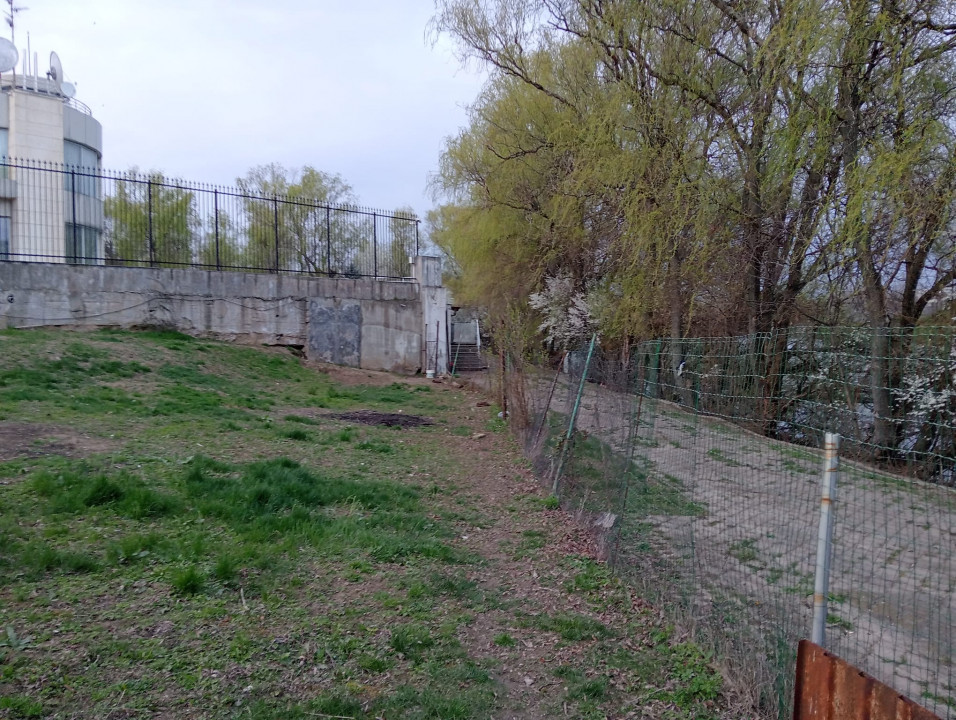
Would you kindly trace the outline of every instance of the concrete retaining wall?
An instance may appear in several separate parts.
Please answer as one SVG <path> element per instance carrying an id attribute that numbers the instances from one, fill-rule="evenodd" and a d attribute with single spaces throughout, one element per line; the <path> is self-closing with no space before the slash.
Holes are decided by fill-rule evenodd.
<path id="1" fill-rule="evenodd" d="M 423 336 L 421 367 L 425 370 L 432 369 L 439 375 L 446 373 L 448 368 L 448 329 L 447 325 L 448 309 L 448 291 L 442 284 L 442 267 L 440 258 L 420 256 L 415 258 L 412 265 L 414 277 L 418 280 L 421 289 Z"/>
<path id="2" fill-rule="evenodd" d="M 189 334 L 249 343 L 304 346 L 311 358 L 369 369 L 414 373 L 422 367 L 423 310 L 418 283 L 400 283 L 363 279 L 346 279 L 207 271 L 188 269 L 129 268 L 36 263 L 0 262 L 0 327 L 74 326 L 79 327 L 167 327 Z"/>

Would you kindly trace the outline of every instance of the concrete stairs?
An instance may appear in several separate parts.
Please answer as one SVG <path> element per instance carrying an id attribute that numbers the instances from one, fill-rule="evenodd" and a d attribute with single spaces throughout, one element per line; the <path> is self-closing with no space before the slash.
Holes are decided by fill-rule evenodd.
<path id="1" fill-rule="evenodd" d="M 450 366 L 454 368 L 455 372 L 482 370 L 488 368 L 482 358 L 477 345 L 469 344 L 457 344 L 453 343 L 450 348 L 449 359 Z"/>

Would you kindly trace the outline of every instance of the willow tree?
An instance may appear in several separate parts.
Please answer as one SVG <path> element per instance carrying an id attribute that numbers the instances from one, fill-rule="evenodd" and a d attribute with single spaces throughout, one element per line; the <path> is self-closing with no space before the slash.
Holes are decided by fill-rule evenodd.
<path id="1" fill-rule="evenodd" d="M 459 209 L 445 213 L 445 232 L 434 232 L 432 238 L 456 260 L 468 282 L 455 290 L 457 295 L 485 305 L 503 317 L 510 305 L 526 301 L 528 292 L 550 273 L 563 272 L 573 275 L 577 286 L 584 288 L 593 269 L 593 256 L 579 222 L 570 219 L 582 215 L 581 201 L 566 186 L 575 164 L 575 138 L 579 117 L 568 101 L 543 93 L 512 77 L 498 76 L 489 84 L 471 110 L 471 125 L 448 143 L 441 162 L 439 181 L 442 187 L 459 205 Z M 549 55 L 538 54 L 539 72 L 553 76 L 555 70 Z"/>
<path id="2" fill-rule="evenodd" d="M 245 268 L 253 264 L 247 259 L 240 228 L 231 214 L 223 210 L 219 210 L 206 218 L 203 236 L 197 259 L 199 263 L 210 268 L 221 269 Z"/>
<path id="3" fill-rule="evenodd" d="M 117 180 L 113 191 L 104 201 L 106 248 L 108 262 L 115 263 L 176 267 L 190 264 L 193 260 L 193 251 L 200 232 L 200 224 L 195 195 L 192 191 L 181 187 L 158 172 L 142 174 L 134 168 L 128 172 L 124 178 Z"/>
<path id="4" fill-rule="evenodd" d="M 309 166 L 298 169 L 289 169 L 274 163 L 253 168 L 236 181 L 244 194 L 244 210 L 248 222 L 246 251 L 253 266 L 271 270 L 279 269 L 318 274 L 329 272 L 344 273 L 364 255 L 370 246 L 372 231 L 354 218 L 355 198 L 351 187 L 338 175 L 323 172 Z"/>
<path id="5" fill-rule="evenodd" d="M 781 408 L 781 365 L 790 324 L 812 319 L 820 290 L 856 291 L 851 272 L 860 271 L 872 323 L 881 314 L 879 297 L 898 296 L 910 323 L 952 278 L 950 221 L 952 161 L 948 136 L 953 120 L 950 60 L 956 36 L 950 5 L 934 0 L 877 1 L 777 0 L 765 3 L 605 0 L 442 1 L 434 25 L 457 40 L 462 55 L 487 63 L 494 77 L 523 87 L 530 104 L 548 101 L 573 110 L 580 143 L 568 150 L 573 161 L 560 191 L 599 209 L 621 240 L 613 245 L 612 307 L 624 326 L 637 327 L 640 312 L 653 313 L 657 298 L 670 298 L 669 307 L 688 314 L 707 306 L 739 309 L 724 326 L 731 332 L 750 332 L 770 429 Z M 584 58 L 588 73 L 549 72 L 571 47 Z M 507 207 L 519 194 L 498 193 L 499 206 Z M 479 132 L 473 139 L 479 151 L 490 144 Z M 579 87 L 580 79 L 590 76 L 591 94 Z M 528 259 L 529 267 L 540 267 L 541 252 Z M 668 334 L 680 336 L 680 322 L 674 322 Z M 479 172 L 472 181 L 479 187 L 487 178 Z"/>
<path id="6" fill-rule="evenodd" d="M 844 202 L 839 235 L 859 273 L 858 287 L 871 334 L 870 382 L 874 413 L 873 445 L 878 455 L 894 457 L 903 440 L 902 418 L 912 409 L 913 393 L 901 393 L 905 361 L 911 350 L 913 330 L 928 306 L 956 281 L 956 239 L 953 222 L 956 181 L 956 93 L 953 83 L 956 28 L 952 4 L 934 1 L 872 4 L 857 1 L 849 3 L 849 23 L 859 31 L 848 44 L 848 60 L 841 69 L 838 111 L 844 119 Z M 924 431 L 914 447 L 928 449 Z"/>
<path id="7" fill-rule="evenodd" d="M 625 95 L 606 76 L 592 49 L 583 43 L 563 42 L 528 55 L 516 72 L 498 72 L 472 108 L 472 124 L 448 145 L 442 161 L 441 188 L 452 193 L 460 208 L 445 218 L 454 228 L 447 233 L 447 250 L 462 266 L 464 282 L 483 305 L 500 306 L 504 299 L 525 304 L 530 293 L 560 286 L 569 290 L 553 297 L 574 298 L 578 306 L 585 298 L 608 344 L 620 343 L 634 331 L 634 323 L 654 324 L 656 313 L 634 299 L 639 293 L 648 300 L 675 295 L 662 289 L 664 285 L 680 286 L 679 273 L 672 270 L 687 253 L 682 249 L 696 234 L 689 230 L 687 214 L 663 209 L 676 195 L 661 189 L 681 183 L 687 170 L 682 147 L 667 154 L 647 152 L 648 136 L 661 137 L 649 124 L 676 121 L 673 113 L 663 121 L 645 107 L 646 100 Z M 688 303 L 679 299 L 671 303 L 682 317 Z"/>
<path id="8" fill-rule="evenodd" d="M 396 209 L 387 219 L 387 231 L 381 260 L 378 269 L 378 275 L 390 277 L 406 277 L 410 275 L 410 259 L 416 255 L 419 240 L 418 233 L 418 220 L 413 209 L 409 206 L 404 206 Z"/>

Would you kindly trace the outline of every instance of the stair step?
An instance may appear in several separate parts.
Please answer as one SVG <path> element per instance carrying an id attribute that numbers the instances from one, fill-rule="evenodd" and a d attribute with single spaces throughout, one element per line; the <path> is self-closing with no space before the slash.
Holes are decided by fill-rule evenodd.
<path id="1" fill-rule="evenodd" d="M 481 355 L 478 345 L 452 344 L 450 349 L 449 360 L 452 367 L 457 371 L 462 371 L 483 370 L 487 367 Z"/>

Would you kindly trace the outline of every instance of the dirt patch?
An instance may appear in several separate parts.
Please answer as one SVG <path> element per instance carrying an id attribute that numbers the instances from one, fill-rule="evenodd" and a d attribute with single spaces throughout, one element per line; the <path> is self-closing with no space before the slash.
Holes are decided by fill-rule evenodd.
<path id="1" fill-rule="evenodd" d="M 34 458 L 53 455 L 72 457 L 80 457 L 113 449 L 113 444 L 103 439 L 81 434 L 66 428 L 36 424 L 6 422 L 0 424 L 0 462 L 20 458 Z"/>
<path id="2" fill-rule="evenodd" d="M 385 413 L 368 410 L 362 410 L 335 414 L 329 416 L 337 419 L 369 425 L 408 428 L 434 425 L 433 421 L 424 417 L 399 413 Z"/>
<path id="3" fill-rule="evenodd" d="M 302 363 L 307 367 L 328 376 L 335 383 L 347 386 L 365 385 L 374 386 L 388 386 L 396 382 L 396 376 L 389 373 L 338 366 L 311 360 L 307 360 Z M 413 376 L 402 379 L 411 384 L 419 384 L 420 378 Z"/>

